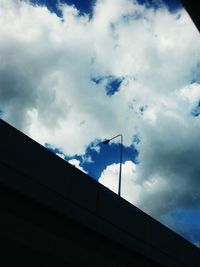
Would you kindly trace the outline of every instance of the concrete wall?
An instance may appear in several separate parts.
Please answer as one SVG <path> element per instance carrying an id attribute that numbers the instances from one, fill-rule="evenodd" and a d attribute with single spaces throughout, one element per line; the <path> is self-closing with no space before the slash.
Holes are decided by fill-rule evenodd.
<path id="1" fill-rule="evenodd" d="M 200 10 L 199 1 L 195 0 L 182 0 L 182 3 L 184 7 L 192 19 L 198 30 L 200 31 Z"/>
<path id="2" fill-rule="evenodd" d="M 88 266 L 114 266 L 183 267 L 195 267 L 200 266 L 200 260 L 199 249 L 147 215 L 94 180 L 4 122 L 0 120 L 0 131 L 1 135 L 0 144 L 0 176 L 1 204 L 0 208 L 1 216 L 1 242 L 5 243 L 4 250 L 4 255 L 11 254 L 16 256 L 6 258 L 27 265 L 27 260 L 34 256 L 32 266 L 43 266 L 48 262 L 47 266 L 55 266 L 55 261 L 59 262 L 59 266 L 69 266 L 84 264 Z M 29 255 L 26 260 L 25 254 Z"/>

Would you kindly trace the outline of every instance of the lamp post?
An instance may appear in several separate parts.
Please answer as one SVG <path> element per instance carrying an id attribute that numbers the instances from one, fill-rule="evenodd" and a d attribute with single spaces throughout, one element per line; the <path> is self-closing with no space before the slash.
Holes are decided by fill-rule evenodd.
<path id="1" fill-rule="evenodd" d="M 121 196 L 121 181 L 122 165 L 122 153 L 123 139 L 123 135 L 121 134 L 119 134 L 115 136 L 110 139 L 107 139 L 101 143 L 106 144 L 107 144 L 112 140 L 118 137 L 120 137 L 121 142 L 120 149 L 120 163 L 119 176 L 119 180 L 118 191 L 118 195 Z"/>

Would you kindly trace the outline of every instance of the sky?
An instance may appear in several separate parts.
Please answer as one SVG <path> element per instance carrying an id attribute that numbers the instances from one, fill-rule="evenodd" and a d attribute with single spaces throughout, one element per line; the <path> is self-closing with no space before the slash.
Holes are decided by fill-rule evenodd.
<path id="1" fill-rule="evenodd" d="M 105 146 L 102 141 L 123 133 L 122 190 L 122 197 L 196 245 L 200 247 L 200 167 L 199 163 L 200 147 L 199 137 L 200 127 L 200 35 L 179 1 L 161 0 L 97 0 L 88 1 L 68 0 L 58 2 L 50 0 L 0 0 L 0 24 L 5 26 L 0 28 L 0 117 L 79 169 L 117 193 L 120 155 L 120 141 L 118 137 Z"/>

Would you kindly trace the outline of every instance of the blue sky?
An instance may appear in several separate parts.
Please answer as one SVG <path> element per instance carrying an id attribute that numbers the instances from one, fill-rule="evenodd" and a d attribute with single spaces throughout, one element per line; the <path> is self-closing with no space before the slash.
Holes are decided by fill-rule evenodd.
<path id="1" fill-rule="evenodd" d="M 95 144 L 93 143 L 88 146 L 84 155 L 77 155 L 73 156 L 73 159 L 80 161 L 80 164 L 89 175 L 96 180 L 98 180 L 102 172 L 106 167 L 106 166 L 111 164 L 114 163 L 119 163 L 120 161 L 120 153 L 119 155 L 120 147 L 120 143 L 116 144 L 112 143 L 107 145 L 103 144 L 101 140 L 97 140 L 100 152 L 94 149 Z M 122 161 L 123 163 L 127 161 L 128 160 L 130 160 L 136 163 L 138 162 L 137 155 L 138 157 L 138 152 L 134 147 L 134 145 L 133 145 L 129 147 L 123 147 L 123 157 Z M 59 149 L 51 147 L 50 143 L 45 145 L 49 150 L 62 156 L 63 155 L 66 161 L 67 160 L 71 160 L 72 158 L 68 156 L 63 154 Z"/>
<path id="2" fill-rule="evenodd" d="M 69 5 L 73 5 L 79 10 L 80 14 L 86 13 L 92 15 L 92 8 L 95 2 L 95 0 L 86 1 L 78 0 L 61 0 L 60 3 L 65 3 Z M 31 0 L 31 1 L 33 4 L 44 5 L 48 7 L 50 11 L 55 12 L 57 15 L 62 16 L 62 14 L 57 6 L 57 5 L 59 1 L 53 0 Z"/>
<path id="3" fill-rule="evenodd" d="M 180 0 L 165 0 L 161 1 L 149 0 L 138 0 L 138 4 L 139 3 L 142 5 L 147 5 L 147 6 L 156 8 L 163 4 L 171 11 L 173 12 L 180 8 L 181 8 L 182 5 Z M 73 5 L 79 10 L 81 14 L 86 13 L 92 15 L 93 7 L 96 1 L 94 0 L 83 0 L 85 1 L 79 0 L 62 0 L 59 2 L 64 3 L 65 3 L 69 5 Z M 44 5 L 48 7 L 52 12 L 54 12 L 60 16 L 61 14 L 58 9 L 57 6 L 58 1 L 54 0 L 31 0 L 32 3 L 37 4 Z"/>
<path id="4" fill-rule="evenodd" d="M 0 69 L 0 116 L 7 121 L 52 151 L 106 186 L 116 193 L 119 171 L 119 138 L 104 146 L 101 141 L 123 133 L 122 197 L 129 201 L 197 245 L 199 245 L 200 205 L 199 179 L 200 169 L 198 160 L 200 151 L 199 139 L 200 89 L 199 77 L 200 55 L 200 35 L 178 0 L 173 1 L 167 0 L 139 0 L 139 2 L 124 0 L 87 1 L 63 0 L 59 7 L 56 1 L 46 0 L 32 0 L 32 5 L 26 1 L 0 0 L 0 6 L 3 11 L 0 20 L 4 27 L 0 32 L 0 52 L 2 65 Z"/>

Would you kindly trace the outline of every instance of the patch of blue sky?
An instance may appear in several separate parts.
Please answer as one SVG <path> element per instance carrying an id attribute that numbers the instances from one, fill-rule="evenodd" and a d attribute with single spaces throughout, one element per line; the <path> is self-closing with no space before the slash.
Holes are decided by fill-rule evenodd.
<path id="1" fill-rule="evenodd" d="M 156 9 L 164 5 L 165 6 L 167 7 L 170 12 L 175 12 L 179 9 L 183 7 L 182 6 L 181 0 L 137 0 L 138 3 L 146 6 L 147 7 L 151 8 L 152 7 Z"/>
<path id="2" fill-rule="evenodd" d="M 105 87 L 106 94 L 109 96 L 111 96 L 113 95 L 120 90 L 120 88 L 121 84 L 124 79 L 124 77 L 117 77 L 110 75 L 106 76 L 102 76 L 92 77 L 91 79 L 94 83 L 99 84 L 103 82 L 106 82 Z"/>
<path id="3" fill-rule="evenodd" d="M 34 4 L 41 5 L 45 5 L 50 11 L 55 13 L 59 16 L 62 17 L 62 13 L 60 9 L 58 7 L 58 3 L 62 3 L 61 4 L 65 3 L 69 5 L 73 5 L 79 10 L 80 14 L 80 15 L 87 14 L 88 14 L 91 19 L 93 12 L 93 6 L 95 5 L 96 1 L 97 0 L 29 0 Z M 181 0 L 138 0 L 136 1 L 140 4 L 144 4 L 148 7 L 158 8 L 164 4 L 171 12 L 176 11 L 180 8 L 182 7 Z M 125 19 L 129 19 L 131 18 L 125 17 Z M 140 14 L 135 14 L 137 18 L 137 16 Z"/>
<path id="4" fill-rule="evenodd" d="M 188 210 L 182 209 L 176 209 L 169 214 L 167 216 L 171 223 L 173 230 L 174 230 L 179 234 L 196 245 L 200 247 L 200 223 L 199 225 L 200 219 L 200 212 L 199 208 L 197 209 Z M 188 228 L 190 229 L 188 232 Z"/>
<path id="5" fill-rule="evenodd" d="M 87 0 L 89 1 L 83 0 L 32 0 L 30 1 L 34 4 L 41 5 L 45 5 L 50 11 L 55 13 L 60 17 L 62 17 L 62 13 L 58 6 L 59 3 L 63 4 L 65 3 L 69 5 L 73 5 L 79 10 L 80 14 L 80 15 L 87 14 L 91 17 L 92 17 L 93 7 L 96 1 L 97 0 Z"/>
<path id="6" fill-rule="evenodd" d="M 0 117 L 2 117 L 4 112 L 3 111 L 0 107 Z"/>
<path id="7" fill-rule="evenodd" d="M 76 155 L 72 156 L 64 155 L 62 151 L 60 149 L 52 147 L 50 144 L 45 144 L 45 147 L 55 154 L 63 155 L 65 160 L 68 161 L 72 159 L 76 159 L 80 162 L 80 166 L 88 173 L 88 175 L 97 180 L 99 179 L 103 170 L 109 165 L 120 162 L 120 144 L 113 143 L 109 144 L 106 145 L 99 141 L 98 144 L 98 149 L 95 149 L 96 143 L 98 142 L 94 141 L 96 142 L 92 143 L 88 146 L 84 155 Z M 123 157 L 122 164 L 126 161 L 132 161 L 137 164 L 138 162 L 137 157 L 138 159 L 138 152 L 134 146 L 135 145 L 130 145 L 132 146 L 126 147 L 123 146 Z"/>
<path id="8" fill-rule="evenodd" d="M 189 211 L 187 210 L 179 209 L 175 209 L 171 214 L 172 217 L 178 221 L 185 224 L 185 223 L 188 224 L 188 223 L 191 224 L 197 224 L 195 223 L 200 222 L 200 210 L 198 210 L 198 211 L 194 209 Z M 200 225 L 199 226 L 200 228 Z"/>
<path id="9" fill-rule="evenodd" d="M 118 92 L 121 84 L 123 80 L 123 78 L 117 78 L 113 77 L 109 79 L 106 86 L 106 93 L 108 96 L 112 96 L 113 95 L 117 92 Z"/>
<path id="10" fill-rule="evenodd" d="M 62 17 L 62 13 L 58 6 L 58 1 L 56 0 L 30 0 L 31 3 L 35 5 L 44 6 L 46 6 L 49 10 L 50 12 L 55 13 L 60 17 Z"/>
<path id="11" fill-rule="evenodd" d="M 192 109 L 191 114 L 196 117 L 198 117 L 200 114 L 200 99 L 199 101 L 195 108 Z"/>
<path id="12" fill-rule="evenodd" d="M 97 180 L 99 179 L 102 172 L 107 166 L 112 164 L 115 163 L 119 163 L 120 161 L 120 144 L 112 143 L 106 145 L 99 142 L 100 152 L 96 151 L 92 148 L 89 145 L 86 151 L 86 155 L 90 155 L 92 160 L 92 163 L 88 162 L 84 162 L 82 165 L 85 170 L 87 171 L 90 176 Z M 133 146 L 125 147 L 123 145 L 123 157 L 122 161 L 123 163 L 128 160 L 132 161 L 136 163 L 137 163 L 138 152 L 134 146 L 132 145 Z"/>

